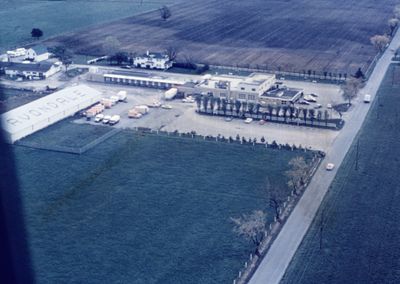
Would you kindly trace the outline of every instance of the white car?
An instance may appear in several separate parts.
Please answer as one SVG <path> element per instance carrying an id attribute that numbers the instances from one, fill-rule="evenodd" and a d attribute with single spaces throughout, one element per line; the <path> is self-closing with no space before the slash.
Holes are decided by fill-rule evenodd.
<path id="1" fill-rule="evenodd" d="M 182 100 L 183 103 L 194 103 L 195 101 L 193 97 L 189 96 L 183 99 Z"/>
<path id="2" fill-rule="evenodd" d="M 102 119 L 103 124 L 108 124 L 111 118 L 111 116 L 110 115 L 106 115 L 105 117 L 104 115 L 103 121 Z"/>
<path id="3" fill-rule="evenodd" d="M 326 170 L 329 171 L 333 170 L 335 166 L 333 163 L 328 163 L 326 166 Z"/>
<path id="4" fill-rule="evenodd" d="M 161 105 L 161 108 L 170 110 L 171 108 L 172 110 L 172 106 L 170 105 Z"/>
<path id="5" fill-rule="evenodd" d="M 226 117 L 225 120 L 227 122 L 229 122 L 233 120 L 233 118 L 231 117 Z"/>
<path id="6" fill-rule="evenodd" d="M 251 118 L 246 118 L 244 122 L 247 124 L 249 124 L 254 120 Z"/>
<path id="7" fill-rule="evenodd" d="M 96 122 L 100 122 L 104 119 L 104 115 L 102 114 L 97 114 L 95 117 L 94 121 Z"/>

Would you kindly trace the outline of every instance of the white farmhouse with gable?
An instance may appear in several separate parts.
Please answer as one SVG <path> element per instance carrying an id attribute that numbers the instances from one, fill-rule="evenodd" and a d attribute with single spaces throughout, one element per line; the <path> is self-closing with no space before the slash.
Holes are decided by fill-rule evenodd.
<path id="1" fill-rule="evenodd" d="M 141 68 L 154 69 L 165 70 L 171 68 L 173 63 L 170 59 L 168 55 L 163 53 L 155 53 L 147 51 L 147 53 L 142 55 L 137 56 L 135 57 L 133 62 L 136 67 Z"/>

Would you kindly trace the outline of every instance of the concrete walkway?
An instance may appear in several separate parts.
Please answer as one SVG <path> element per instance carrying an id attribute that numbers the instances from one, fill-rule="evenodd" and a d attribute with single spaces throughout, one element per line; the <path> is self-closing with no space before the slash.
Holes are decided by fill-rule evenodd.
<path id="1" fill-rule="evenodd" d="M 358 102 L 353 110 L 353 115 L 346 122 L 345 126 L 335 140 L 327 152 L 326 160 L 317 171 L 307 189 L 268 252 L 250 281 L 249 284 L 278 284 L 283 276 L 303 238 L 307 232 L 317 211 L 335 176 L 338 168 L 342 162 L 352 143 L 357 134 L 360 129 L 371 105 L 362 103 L 362 98 L 358 98 Z M 378 62 L 372 74 L 365 87 L 361 90 L 361 94 L 370 94 L 373 100 L 375 98 L 377 91 L 391 62 L 394 52 L 400 45 L 400 33 L 397 32 L 390 45 Z M 329 172 L 325 170 L 325 164 L 329 162 L 333 162 L 336 166 L 335 170 Z"/>

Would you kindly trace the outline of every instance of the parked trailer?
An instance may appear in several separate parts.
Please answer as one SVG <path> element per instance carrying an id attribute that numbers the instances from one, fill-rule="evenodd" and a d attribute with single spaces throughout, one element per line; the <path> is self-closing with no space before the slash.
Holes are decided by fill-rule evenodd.
<path id="1" fill-rule="evenodd" d="M 111 108 L 115 103 L 111 100 L 108 98 L 102 98 L 101 100 L 101 104 L 104 105 L 105 108 Z"/>
<path id="2" fill-rule="evenodd" d="M 127 99 L 127 92 L 125 91 L 119 91 L 117 94 L 118 99 L 119 97 L 119 101 L 126 101 Z"/>
<path id="3" fill-rule="evenodd" d="M 149 107 L 145 105 L 138 105 L 140 106 L 135 106 L 134 109 L 136 111 L 139 113 L 143 114 L 147 114 L 149 111 Z"/>
<path id="4" fill-rule="evenodd" d="M 133 118 L 138 119 L 142 117 L 142 114 L 138 112 L 134 109 L 132 109 L 128 111 L 128 116 L 129 118 Z"/>
<path id="5" fill-rule="evenodd" d="M 165 99 L 167 100 L 171 100 L 177 95 L 178 91 L 178 89 L 176 88 L 172 88 L 168 90 L 167 90 L 164 95 Z"/>

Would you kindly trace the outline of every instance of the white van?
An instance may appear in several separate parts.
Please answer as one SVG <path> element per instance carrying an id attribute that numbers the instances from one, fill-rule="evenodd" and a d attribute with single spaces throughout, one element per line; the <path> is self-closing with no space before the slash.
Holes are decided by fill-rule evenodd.
<path id="1" fill-rule="evenodd" d="M 371 95 L 367 94 L 364 95 L 364 101 L 363 99 L 364 103 L 370 103 L 371 101 Z"/>

